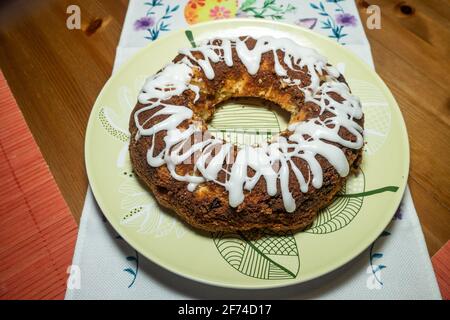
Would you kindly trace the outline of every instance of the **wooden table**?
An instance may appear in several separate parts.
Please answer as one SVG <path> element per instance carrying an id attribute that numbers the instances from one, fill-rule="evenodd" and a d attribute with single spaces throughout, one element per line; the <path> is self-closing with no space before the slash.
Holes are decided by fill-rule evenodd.
<path id="1" fill-rule="evenodd" d="M 84 136 L 90 110 L 99 92 L 111 73 L 115 52 L 127 7 L 127 0 L 49 0 L 33 1 L 18 0 L 0 3 L 0 65 L 34 136 L 75 218 L 79 221 L 87 186 L 84 162 Z M 357 1 L 362 20 L 367 20 L 366 7 L 372 4 L 380 5 L 382 14 L 382 30 L 365 30 L 371 44 L 377 70 L 394 94 L 402 110 L 407 125 L 411 148 L 411 166 L 409 182 L 425 235 L 430 255 L 434 254 L 450 237 L 450 129 L 450 68 L 448 61 L 450 54 L 450 3 L 446 0 L 416 0 L 400 1 L 378 0 Z M 67 30 L 66 25 L 66 8 L 73 3 L 81 7 L 82 30 Z"/>

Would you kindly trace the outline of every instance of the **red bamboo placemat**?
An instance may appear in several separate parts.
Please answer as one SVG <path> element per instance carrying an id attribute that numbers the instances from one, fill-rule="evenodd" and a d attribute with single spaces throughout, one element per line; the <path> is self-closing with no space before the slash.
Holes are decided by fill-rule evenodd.
<path id="1" fill-rule="evenodd" d="M 77 226 L 41 154 L 39 149 L 32 136 L 1 71 L 0 72 L 0 299 L 64 299 L 67 275 L 66 271 L 71 262 L 77 234 Z"/>
<path id="2" fill-rule="evenodd" d="M 446 241 L 448 242 L 432 257 L 432 262 L 440 289 L 443 300 L 450 300 L 450 241 Z"/>

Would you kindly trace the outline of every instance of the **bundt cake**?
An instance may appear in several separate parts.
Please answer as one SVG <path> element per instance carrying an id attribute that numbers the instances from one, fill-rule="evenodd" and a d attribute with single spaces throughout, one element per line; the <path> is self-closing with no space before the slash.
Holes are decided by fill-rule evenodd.
<path id="1" fill-rule="evenodd" d="M 210 231 L 240 231 L 266 228 L 275 231 L 301 230 L 310 224 L 320 209 L 328 205 L 343 185 L 351 171 L 357 169 L 361 161 L 363 142 L 363 114 L 359 99 L 352 95 L 343 75 L 315 50 L 301 46 L 286 38 L 263 37 L 256 39 L 246 36 L 232 39 L 223 38 L 205 41 L 196 47 L 181 50 L 172 62 L 146 80 L 130 119 L 131 142 L 129 148 L 134 171 L 151 191 L 162 206 L 172 209 L 191 226 Z M 207 122 L 211 119 L 218 104 L 228 99 L 237 97 L 254 97 L 267 100 L 280 106 L 291 114 L 288 128 L 266 143 L 241 147 L 215 137 L 208 131 Z"/>

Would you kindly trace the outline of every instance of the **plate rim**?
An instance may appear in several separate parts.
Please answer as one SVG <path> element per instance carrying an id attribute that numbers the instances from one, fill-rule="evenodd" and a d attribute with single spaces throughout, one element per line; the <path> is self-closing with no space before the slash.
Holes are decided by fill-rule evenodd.
<path id="1" fill-rule="evenodd" d="M 90 189 L 98 206 L 103 214 L 114 229 L 128 244 L 146 258 L 160 267 L 182 277 L 196 282 L 223 288 L 255 290 L 289 287 L 317 279 L 338 269 L 352 261 L 373 243 L 390 222 L 404 195 L 407 185 L 410 166 L 410 150 L 409 139 L 404 118 L 400 108 L 392 92 L 375 70 L 352 51 L 325 36 L 311 30 L 288 23 L 247 18 L 234 18 L 215 21 L 202 22 L 182 29 L 174 30 L 141 48 L 136 52 L 112 74 L 103 86 L 94 103 L 90 113 L 85 133 L 84 150 L 85 165 Z M 344 258 L 337 259 L 335 263 L 324 266 L 313 275 L 306 277 L 298 277 L 280 282 L 267 282 L 259 284 L 240 284 L 210 280 L 186 273 L 177 267 L 165 264 L 155 255 L 148 252 L 134 240 L 126 235 L 114 220 L 110 218 L 98 187 L 95 182 L 94 174 L 88 163 L 94 159 L 89 148 L 92 142 L 92 134 L 96 115 L 100 107 L 99 102 L 106 93 L 114 78 L 119 77 L 137 57 L 144 54 L 153 46 L 158 46 L 159 42 L 176 34 L 182 34 L 187 30 L 194 31 L 209 25 L 222 24 L 226 25 L 234 22 L 239 23 L 244 22 L 252 24 L 257 27 L 281 26 L 294 29 L 301 33 L 306 33 L 319 38 L 346 52 L 351 58 L 356 60 L 370 73 L 375 77 L 384 93 L 391 98 L 394 103 L 391 109 L 395 112 L 400 120 L 401 126 L 400 130 L 404 138 L 403 142 L 404 164 L 404 171 L 399 175 L 404 176 L 402 184 L 398 186 L 397 195 L 391 202 L 394 206 L 392 215 L 388 215 L 377 225 L 384 226 L 378 230 L 374 231 L 365 239 L 372 239 L 367 243 L 355 245 Z"/>

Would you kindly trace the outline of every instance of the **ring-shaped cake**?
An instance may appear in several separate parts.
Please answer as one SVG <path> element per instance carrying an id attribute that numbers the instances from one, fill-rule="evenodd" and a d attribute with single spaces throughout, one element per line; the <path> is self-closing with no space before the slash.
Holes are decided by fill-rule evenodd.
<path id="1" fill-rule="evenodd" d="M 172 209 L 190 225 L 208 231 L 239 231 L 265 228 L 274 231 L 302 230 L 310 224 L 320 209 L 328 205 L 342 187 L 350 173 L 358 169 L 362 158 L 364 117 L 359 99 L 352 94 L 342 74 L 315 50 L 301 46 L 289 39 L 268 37 L 254 38 L 246 36 L 237 38 L 222 38 L 205 41 L 194 48 L 182 49 L 173 61 L 146 81 L 130 119 L 130 153 L 134 171 L 151 191 L 162 206 Z M 226 100 L 239 97 L 252 97 L 267 100 L 278 105 L 291 114 L 288 128 L 266 143 L 241 147 L 213 136 L 208 130 L 207 123 L 213 116 L 216 106 Z"/>

